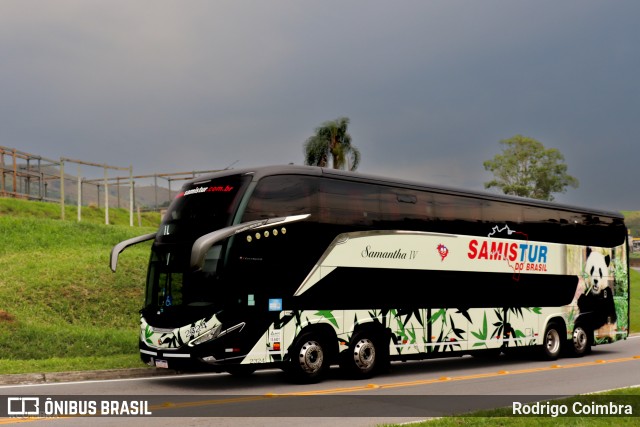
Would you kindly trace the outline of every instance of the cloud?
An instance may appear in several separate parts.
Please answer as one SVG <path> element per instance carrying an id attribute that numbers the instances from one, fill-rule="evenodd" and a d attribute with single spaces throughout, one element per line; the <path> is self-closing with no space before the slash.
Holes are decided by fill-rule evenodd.
<path id="1" fill-rule="evenodd" d="M 50 2 L 8 1 L 0 2 L 0 54 L 7 59 L 0 70 L 0 144 L 51 157 L 70 157 L 119 165 L 132 163 L 138 173 L 147 173 L 222 168 L 238 160 L 237 166 L 302 162 L 302 144 L 322 122 L 342 116 L 351 117 L 351 134 L 363 155 L 361 170 L 480 189 L 487 178 L 481 163 L 498 152 L 498 141 L 520 132 L 561 150 L 584 187 L 565 195 L 580 204 L 619 208 L 640 206 L 623 195 L 633 192 L 623 171 L 632 169 L 639 150 L 633 140 L 640 103 L 640 59 L 635 53 L 637 2 L 567 1 L 518 2 L 328 1 L 317 3 L 272 0 L 268 2 L 162 2 L 64 1 Z"/>

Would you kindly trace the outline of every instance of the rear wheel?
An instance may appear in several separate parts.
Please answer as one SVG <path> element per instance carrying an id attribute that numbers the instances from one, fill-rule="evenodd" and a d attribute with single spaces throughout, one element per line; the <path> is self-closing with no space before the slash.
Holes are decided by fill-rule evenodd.
<path id="1" fill-rule="evenodd" d="M 560 331 L 561 329 L 557 323 L 549 323 L 546 329 L 542 349 L 542 357 L 546 360 L 555 360 L 559 357 L 562 347 L 562 341 Z"/>
<path id="2" fill-rule="evenodd" d="M 287 373 L 297 382 L 311 383 L 321 381 L 326 374 L 330 365 L 328 347 L 323 337 L 310 333 L 302 335 L 291 348 L 290 356 L 290 360 L 286 368 Z"/>
<path id="3" fill-rule="evenodd" d="M 351 340 L 349 347 L 342 355 L 341 366 L 347 375 L 356 378 L 369 378 L 383 368 L 388 362 L 388 358 L 383 343 L 379 335 L 372 331 L 362 331 L 356 333 Z"/>
<path id="4" fill-rule="evenodd" d="M 590 348 L 590 342 L 589 335 L 586 329 L 581 326 L 576 326 L 573 332 L 570 349 L 572 355 L 578 357 L 583 355 L 589 352 Z"/>

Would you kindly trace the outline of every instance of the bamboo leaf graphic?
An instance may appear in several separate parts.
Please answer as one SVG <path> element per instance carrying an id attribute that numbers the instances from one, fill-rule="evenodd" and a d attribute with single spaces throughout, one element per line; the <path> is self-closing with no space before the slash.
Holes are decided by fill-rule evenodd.
<path id="1" fill-rule="evenodd" d="M 462 314 L 469 322 L 469 323 L 473 323 L 471 318 L 468 312 L 468 309 L 461 309 L 459 307 L 456 313 Z"/>
<path id="2" fill-rule="evenodd" d="M 464 340 L 464 336 L 462 334 L 466 333 L 465 332 L 464 330 L 455 327 L 454 321 L 452 316 L 450 316 L 451 328 L 454 333 L 459 339 Z"/>
<path id="3" fill-rule="evenodd" d="M 479 340 L 486 341 L 487 339 L 488 326 L 487 321 L 486 312 L 484 313 L 483 324 L 483 328 L 479 331 L 477 333 L 472 331 L 472 335 Z M 487 345 L 484 343 L 475 343 L 473 347 Z"/>
<path id="4" fill-rule="evenodd" d="M 336 328 L 339 328 L 338 323 L 332 313 L 332 310 L 320 310 L 313 315 L 318 316 L 319 316 L 323 317 L 333 324 Z"/>
<path id="5" fill-rule="evenodd" d="M 485 340 L 486 338 L 485 336 L 484 338 L 482 331 L 478 332 L 475 332 L 471 331 L 471 334 L 476 338 L 479 340 Z"/>
<path id="6" fill-rule="evenodd" d="M 147 325 L 145 329 L 145 338 L 147 342 L 151 342 L 151 340 L 149 338 L 153 335 L 153 331 L 151 329 L 149 325 Z"/>
<path id="7" fill-rule="evenodd" d="M 428 323 L 432 324 L 435 323 L 438 318 L 446 314 L 446 309 L 440 309 L 432 316 L 428 319 Z M 445 319 L 445 325 L 446 323 L 446 317 L 444 317 Z"/>
<path id="8" fill-rule="evenodd" d="M 412 326 L 410 331 L 407 331 L 409 336 L 409 343 L 411 344 L 415 344 L 416 342 L 416 333 L 414 327 Z"/>

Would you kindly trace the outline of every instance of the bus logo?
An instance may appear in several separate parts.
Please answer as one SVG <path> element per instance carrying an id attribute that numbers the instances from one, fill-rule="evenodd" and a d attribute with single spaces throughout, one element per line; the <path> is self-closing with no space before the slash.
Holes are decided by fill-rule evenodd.
<path id="1" fill-rule="evenodd" d="M 441 261 L 445 261 L 443 260 L 448 256 L 449 252 L 448 248 L 443 244 L 439 244 L 437 247 L 438 252 L 441 258 Z"/>

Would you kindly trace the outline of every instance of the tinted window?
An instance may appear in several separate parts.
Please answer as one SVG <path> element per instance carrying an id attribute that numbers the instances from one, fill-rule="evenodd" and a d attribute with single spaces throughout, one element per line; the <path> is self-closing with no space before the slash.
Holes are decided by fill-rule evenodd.
<path id="1" fill-rule="evenodd" d="M 370 225 L 380 217 L 379 212 L 379 187 L 375 185 L 355 182 L 334 180 L 330 179 L 322 179 L 320 187 L 320 221 L 325 223 L 343 225 Z"/>
<path id="2" fill-rule="evenodd" d="M 158 232 L 158 242 L 164 243 L 176 240 L 191 240 L 208 233 L 225 227 L 231 224 L 238 201 L 249 178 L 235 175 L 197 183 L 186 186 L 175 198 L 164 217 Z"/>
<path id="3" fill-rule="evenodd" d="M 410 220 L 424 220 L 426 215 L 426 210 L 428 194 L 425 194 L 407 190 L 388 187 L 381 187 L 379 197 L 381 219 L 385 221 L 390 221 L 394 222 Z"/>
<path id="4" fill-rule="evenodd" d="M 314 179 L 310 177 L 290 175 L 279 175 L 266 177 L 260 180 L 251 196 L 243 217 L 242 222 L 260 219 L 311 213 L 314 195 Z"/>
<path id="5" fill-rule="evenodd" d="M 433 194 L 433 212 L 437 219 L 444 220 L 461 220 L 473 222 L 482 220 L 482 200 L 465 197 L 442 194 Z"/>

